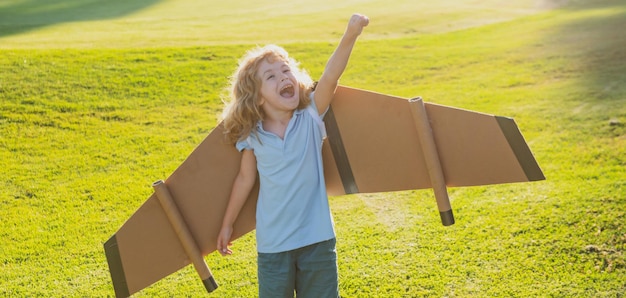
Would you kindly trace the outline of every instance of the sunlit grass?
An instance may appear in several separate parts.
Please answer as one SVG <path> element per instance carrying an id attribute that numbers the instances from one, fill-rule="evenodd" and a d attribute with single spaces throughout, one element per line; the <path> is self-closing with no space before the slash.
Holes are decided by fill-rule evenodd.
<path id="1" fill-rule="evenodd" d="M 367 15 L 378 25 L 370 27 L 364 39 L 376 39 L 452 31 L 464 28 L 499 22 L 538 12 L 546 7 L 532 0 L 521 0 L 505 2 L 493 0 L 476 2 L 468 0 L 458 1 L 451 0 L 423 3 L 410 0 L 397 0 L 392 3 L 382 0 L 368 1 L 362 0 L 340 1 L 325 0 L 289 1 L 250 1 L 246 0 L 222 1 L 171 0 L 167 1 L 147 0 L 103 2 L 97 1 L 72 1 L 56 0 L 46 5 L 33 1 L 15 1 L 0 8 L 0 48 L 115 48 L 192 46 L 196 45 L 209 46 L 228 44 L 289 43 L 308 41 L 336 41 L 342 33 L 349 15 L 357 11 Z"/>
<path id="2" fill-rule="evenodd" d="M 365 39 L 359 42 L 341 84 L 407 97 L 421 95 L 427 101 L 515 118 L 548 180 L 542 182 L 449 189 L 457 223 L 450 227 L 442 227 L 431 190 L 335 197 L 330 199 L 337 228 L 341 292 L 344 297 L 442 297 L 546 296 L 623 297 L 626 287 L 626 226 L 626 36 L 618 28 L 626 28 L 626 7 L 615 0 L 582 9 L 566 9 L 547 12 L 502 23 L 440 34 L 410 35 L 389 39 Z M 0 196 L 0 295 L 9 297 L 38 296 L 113 296 L 113 291 L 102 245 L 151 193 L 150 183 L 167 177 L 215 125 L 221 106 L 220 96 L 237 61 L 249 45 L 234 45 L 161 47 L 153 45 L 145 49 L 7 49 L 0 51 Z M 256 258 L 253 232 L 235 243 L 231 259 L 211 254 L 206 259 L 220 285 L 215 297 L 248 297 L 256 294 Z M 139 293 L 138 297 L 202 295 L 204 290 L 191 265 Z M 319 77 L 335 43 L 313 41 L 283 44 L 314 77 Z M 377 31 L 374 20 L 369 29 Z"/>

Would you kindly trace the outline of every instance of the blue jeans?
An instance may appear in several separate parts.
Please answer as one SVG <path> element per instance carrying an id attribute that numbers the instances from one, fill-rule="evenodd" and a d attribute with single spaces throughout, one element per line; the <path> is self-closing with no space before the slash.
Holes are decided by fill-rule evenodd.
<path id="1" fill-rule="evenodd" d="M 259 298 L 294 297 L 294 290 L 298 298 L 314 297 L 318 298 L 333 297 L 339 297 L 336 245 L 336 239 L 332 239 L 289 251 L 277 253 L 258 253 L 258 260 Z"/>

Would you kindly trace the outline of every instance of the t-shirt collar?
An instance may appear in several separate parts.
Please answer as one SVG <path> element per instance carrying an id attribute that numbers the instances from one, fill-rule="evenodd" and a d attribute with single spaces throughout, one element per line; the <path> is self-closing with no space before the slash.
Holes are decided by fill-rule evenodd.
<path id="1" fill-rule="evenodd" d="M 290 121 L 297 117 L 299 115 L 303 113 L 304 111 L 304 109 L 299 109 L 295 110 Z M 256 125 L 257 130 L 265 132 L 262 125 L 262 121 L 260 120 L 259 120 Z"/>

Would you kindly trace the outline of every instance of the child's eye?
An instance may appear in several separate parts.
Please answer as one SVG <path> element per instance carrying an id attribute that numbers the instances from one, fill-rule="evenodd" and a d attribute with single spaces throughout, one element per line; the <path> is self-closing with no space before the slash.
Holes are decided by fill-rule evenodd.
<path id="1" fill-rule="evenodd" d="M 269 80 L 274 78 L 274 75 L 271 75 L 266 78 Z"/>
<path id="2" fill-rule="evenodd" d="M 290 69 L 286 69 L 282 71 L 284 72 L 282 73 L 288 73 L 292 71 Z"/>

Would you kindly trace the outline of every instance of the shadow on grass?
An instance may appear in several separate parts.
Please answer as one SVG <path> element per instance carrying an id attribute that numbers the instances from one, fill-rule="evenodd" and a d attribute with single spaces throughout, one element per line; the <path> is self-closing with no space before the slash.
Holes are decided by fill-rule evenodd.
<path id="1" fill-rule="evenodd" d="M 160 2 L 162 0 L 49 0 L 45 1 L 37 0 L 10 0 L 0 4 L 0 37 L 8 36 L 30 31 L 45 27 L 62 23 L 81 21 L 89 21 L 116 18 L 135 12 Z"/>
<path id="2" fill-rule="evenodd" d="M 573 13 L 587 14 L 586 17 L 578 18 L 560 28 L 555 35 L 551 36 L 548 43 L 556 45 L 555 49 L 569 56 L 577 58 L 579 65 L 578 69 L 582 72 L 582 83 L 589 90 L 589 94 L 584 94 L 585 100 L 600 101 L 626 101 L 626 2 L 621 0 L 599 0 L 571 6 L 564 8 Z"/>

